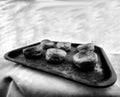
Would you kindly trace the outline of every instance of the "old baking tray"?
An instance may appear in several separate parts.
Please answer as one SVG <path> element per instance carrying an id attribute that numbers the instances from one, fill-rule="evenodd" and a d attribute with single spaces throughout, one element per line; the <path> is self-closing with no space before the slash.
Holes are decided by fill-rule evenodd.
<path id="1" fill-rule="evenodd" d="M 83 84 L 95 87 L 106 87 L 112 85 L 116 80 L 116 75 L 112 67 L 110 62 L 107 57 L 103 49 L 97 46 L 95 46 L 95 52 L 97 53 L 99 60 L 99 64 L 101 67 L 103 71 L 102 74 L 94 71 L 94 70 L 90 72 L 84 72 L 78 69 L 72 62 L 68 61 L 66 61 L 60 64 L 51 64 L 47 62 L 46 62 L 44 57 L 42 57 L 38 59 L 29 59 L 25 58 L 22 52 L 23 49 L 29 47 L 38 45 L 41 43 L 37 43 L 32 45 L 31 45 L 14 50 L 7 53 L 4 57 L 8 60 L 18 63 L 19 63 L 23 65 L 27 65 L 26 66 L 41 70 L 46 72 L 60 76 L 65 78 L 79 82 Z M 70 59 L 72 55 L 73 54 L 75 49 L 78 44 L 72 43 L 72 50 L 69 54 L 68 52 L 68 59 Z"/>

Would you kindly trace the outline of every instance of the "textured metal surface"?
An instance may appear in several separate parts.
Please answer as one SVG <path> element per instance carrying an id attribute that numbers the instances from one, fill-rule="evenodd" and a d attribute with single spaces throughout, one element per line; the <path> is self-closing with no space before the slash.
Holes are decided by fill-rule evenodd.
<path id="1" fill-rule="evenodd" d="M 27 47 L 20 48 L 16 50 L 14 50 L 10 52 L 5 55 L 5 58 L 9 60 L 26 66 L 40 70 L 60 76 L 65 77 L 65 78 L 73 80 L 81 83 L 95 87 L 104 87 L 112 85 L 116 80 L 116 76 L 114 71 L 104 53 L 103 50 L 98 47 L 95 47 L 95 53 L 97 54 L 99 62 L 98 60 L 98 62 L 94 68 L 96 68 L 100 70 L 96 71 L 95 69 L 93 70 L 88 72 L 84 72 L 82 71 L 74 65 L 72 59 L 73 55 L 77 52 L 76 48 L 78 44 L 72 44 L 72 46 L 71 51 L 67 52 L 67 56 L 65 60 L 65 61 L 60 64 L 52 64 L 48 63 L 45 59 L 45 54 L 46 50 L 44 50 L 44 54 L 39 58 L 35 59 L 28 59 L 24 56 L 23 52 L 22 52 L 24 48 L 26 48 Z M 40 44 L 38 43 L 33 45 L 36 46 Z M 103 70 L 100 72 L 98 71 L 101 70 Z"/>

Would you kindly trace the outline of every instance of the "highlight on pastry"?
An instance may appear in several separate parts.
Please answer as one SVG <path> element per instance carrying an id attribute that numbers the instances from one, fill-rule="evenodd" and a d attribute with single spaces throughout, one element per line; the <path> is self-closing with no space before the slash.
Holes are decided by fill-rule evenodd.
<path id="1" fill-rule="evenodd" d="M 60 63 L 64 61 L 66 57 L 67 54 L 66 51 L 56 48 L 49 48 L 51 49 L 47 49 L 45 57 L 48 62 L 53 63 Z"/>
<path id="2" fill-rule="evenodd" d="M 41 45 L 42 45 L 44 49 L 52 48 L 56 45 L 55 44 L 54 42 L 47 39 L 45 39 L 41 41 Z"/>
<path id="3" fill-rule="evenodd" d="M 86 44 L 78 45 L 77 48 L 78 51 L 84 50 L 89 51 L 87 50 L 92 51 L 94 51 L 94 47 L 93 43 L 90 43 Z"/>
<path id="4" fill-rule="evenodd" d="M 57 48 L 62 49 L 66 51 L 70 51 L 71 47 L 71 43 L 69 42 L 58 42 L 56 46 Z"/>
<path id="5" fill-rule="evenodd" d="M 98 58 L 96 53 L 91 51 L 86 51 L 88 52 L 84 51 L 80 51 L 82 52 L 79 52 L 74 55 L 73 56 L 73 61 L 75 65 L 79 68 L 84 71 L 89 71 L 94 69 L 96 65 L 97 61 L 98 63 Z"/>
<path id="6" fill-rule="evenodd" d="M 73 57 L 73 62 L 75 65 L 76 66 L 80 69 L 84 71 L 87 71 L 94 70 L 95 67 L 98 62 L 98 57 L 96 53 L 94 51 L 95 47 L 94 47 L 93 43 L 90 43 L 86 44 L 78 45 L 77 48 L 78 53 L 74 54 Z"/>
<path id="7" fill-rule="evenodd" d="M 26 58 L 35 59 L 33 58 L 38 58 L 42 55 L 43 51 L 43 49 L 41 45 L 37 45 L 37 46 L 28 47 L 24 49 L 23 48 L 23 53 Z"/>

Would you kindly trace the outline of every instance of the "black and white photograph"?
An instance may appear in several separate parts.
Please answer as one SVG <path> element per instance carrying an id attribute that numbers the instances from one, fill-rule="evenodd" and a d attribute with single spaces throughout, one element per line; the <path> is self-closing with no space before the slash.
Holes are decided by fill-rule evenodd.
<path id="1" fill-rule="evenodd" d="M 120 97 L 120 0 L 0 0 L 0 97 Z"/>

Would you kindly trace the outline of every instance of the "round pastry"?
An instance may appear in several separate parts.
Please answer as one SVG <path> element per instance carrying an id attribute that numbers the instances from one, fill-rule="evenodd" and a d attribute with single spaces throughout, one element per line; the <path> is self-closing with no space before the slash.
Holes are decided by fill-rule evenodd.
<path id="1" fill-rule="evenodd" d="M 94 47 L 93 43 L 87 43 L 89 44 L 78 45 L 77 48 L 78 51 L 85 50 L 89 51 L 87 50 L 91 51 L 94 51 Z"/>
<path id="2" fill-rule="evenodd" d="M 34 59 L 35 58 L 39 58 L 42 54 L 43 50 L 41 45 L 37 45 L 39 46 L 34 46 L 23 49 L 23 54 L 24 54 L 26 58 Z"/>
<path id="3" fill-rule="evenodd" d="M 56 46 L 57 48 L 62 49 L 66 51 L 69 51 L 71 48 L 71 43 L 69 42 L 58 42 Z"/>
<path id="4" fill-rule="evenodd" d="M 41 41 L 41 46 L 42 44 L 43 48 L 48 49 L 48 48 L 52 48 L 56 45 L 55 44 L 54 42 L 47 39 Z"/>
<path id="5" fill-rule="evenodd" d="M 45 57 L 48 62 L 55 63 L 60 63 L 64 61 L 67 54 L 64 50 L 59 49 L 55 48 L 49 48 L 51 49 L 47 49 L 46 56 Z"/>
<path id="6" fill-rule="evenodd" d="M 73 61 L 76 66 L 82 70 L 85 71 L 93 70 L 96 65 L 96 64 L 98 61 L 98 59 L 97 54 L 92 51 L 86 51 L 88 52 L 82 51 L 78 53 L 76 53 L 73 57 Z"/>

